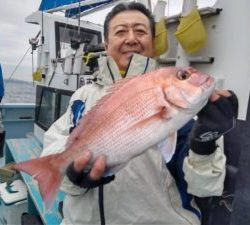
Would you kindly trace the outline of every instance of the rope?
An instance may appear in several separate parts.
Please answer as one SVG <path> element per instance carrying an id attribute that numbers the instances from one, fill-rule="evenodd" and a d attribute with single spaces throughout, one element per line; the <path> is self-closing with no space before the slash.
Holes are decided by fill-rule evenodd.
<path id="1" fill-rule="evenodd" d="M 105 220 L 104 205 L 104 198 L 103 187 L 104 189 L 103 185 L 100 185 L 98 189 L 99 205 L 100 220 L 100 224 L 103 225 L 105 225 Z"/>
<path id="2" fill-rule="evenodd" d="M 15 68 L 8 79 L 8 81 L 10 81 L 17 70 L 24 59 L 31 48 L 31 45 L 26 51 L 25 53 L 22 57 L 18 64 L 17 64 Z M 6 86 L 7 88 L 7 85 Z"/>

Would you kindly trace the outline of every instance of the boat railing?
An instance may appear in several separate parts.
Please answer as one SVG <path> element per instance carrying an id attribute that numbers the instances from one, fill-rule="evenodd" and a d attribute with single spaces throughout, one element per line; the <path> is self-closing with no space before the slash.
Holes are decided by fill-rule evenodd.
<path id="1" fill-rule="evenodd" d="M 1 115 L 2 113 L 2 119 L 5 131 L 6 131 L 6 138 L 23 138 L 33 136 L 34 125 L 35 115 L 35 103 L 5 103 L 0 105 Z"/>

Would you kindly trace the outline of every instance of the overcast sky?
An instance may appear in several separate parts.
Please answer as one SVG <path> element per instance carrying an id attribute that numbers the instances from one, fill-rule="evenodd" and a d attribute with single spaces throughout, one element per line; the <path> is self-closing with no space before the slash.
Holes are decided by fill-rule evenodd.
<path id="1" fill-rule="evenodd" d="M 8 78 L 29 47 L 29 38 L 35 36 L 39 29 L 39 27 L 35 25 L 25 23 L 25 17 L 38 9 L 41 0 L 0 0 L 0 61 L 3 70 L 4 78 Z M 27 56 L 19 68 L 14 75 L 13 78 L 18 79 L 31 80 L 31 56 L 30 51 Z"/>
<path id="2" fill-rule="evenodd" d="M 4 77 L 7 80 L 14 70 L 16 66 L 20 61 L 29 47 L 29 39 L 35 36 L 40 29 L 39 26 L 31 24 L 25 23 L 25 17 L 26 17 L 38 9 L 40 4 L 41 0 L 0 0 L 0 62 L 2 66 Z M 32 80 L 31 77 L 32 66 L 31 59 L 31 52 L 30 50 L 22 63 L 18 69 L 14 74 L 12 78 L 14 79 L 27 80 Z M 212 2 L 215 0 L 199 0 L 199 2 Z M 174 2 L 180 4 L 183 0 L 174 0 Z M 100 18 L 98 15 L 93 18 Z M 36 59 L 33 60 L 36 62 Z"/>

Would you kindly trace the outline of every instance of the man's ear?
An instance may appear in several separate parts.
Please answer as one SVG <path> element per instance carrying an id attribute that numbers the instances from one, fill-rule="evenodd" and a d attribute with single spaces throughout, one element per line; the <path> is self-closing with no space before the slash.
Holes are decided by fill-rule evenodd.
<path id="1" fill-rule="evenodd" d="M 154 36 L 152 41 L 154 42 L 152 43 L 153 49 L 153 57 L 157 56 L 156 55 L 156 50 L 155 43 L 155 39 Z"/>
<path id="2" fill-rule="evenodd" d="M 104 47 L 107 52 L 108 46 L 108 42 L 106 41 L 104 41 Z"/>

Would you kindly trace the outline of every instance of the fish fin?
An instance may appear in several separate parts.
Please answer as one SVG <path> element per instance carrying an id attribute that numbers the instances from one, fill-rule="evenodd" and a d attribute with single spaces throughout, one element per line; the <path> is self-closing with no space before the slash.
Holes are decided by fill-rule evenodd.
<path id="1" fill-rule="evenodd" d="M 60 168 L 55 166 L 56 161 L 58 161 L 57 159 L 58 154 L 53 154 L 55 155 L 51 155 L 47 156 L 18 163 L 11 165 L 11 168 L 17 170 L 22 171 L 30 175 L 36 180 L 37 180 L 40 193 L 45 204 L 46 209 L 50 209 L 58 191 L 63 178 L 63 173 L 58 169 Z"/>
<path id="2" fill-rule="evenodd" d="M 166 163 L 170 161 L 175 151 L 176 147 L 177 136 L 177 132 L 175 132 L 173 133 L 166 138 L 168 139 L 166 139 L 157 145 L 158 148 L 162 154 L 164 159 Z"/>
<path id="3" fill-rule="evenodd" d="M 171 118 L 171 114 L 169 110 L 172 108 L 170 107 L 166 108 L 168 107 L 163 107 L 162 112 L 161 110 L 160 116 L 164 119 L 170 119 Z"/>

